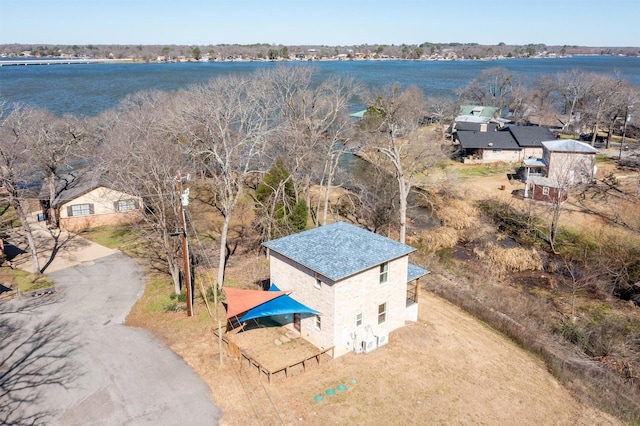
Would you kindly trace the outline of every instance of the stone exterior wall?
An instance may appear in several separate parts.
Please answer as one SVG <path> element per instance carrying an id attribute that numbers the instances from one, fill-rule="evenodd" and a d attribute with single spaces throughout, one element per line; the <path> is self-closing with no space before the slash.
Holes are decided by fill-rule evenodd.
<path id="1" fill-rule="evenodd" d="M 316 284 L 316 273 L 274 252 L 270 252 L 270 280 L 282 290 L 292 290 L 291 297 L 315 310 L 321 312 L 321 329 L 317 330 L 315 316 L 303 317 L 301 323 L 301 336 L 316 346 L 322 349 L 334 346 L 334 358 L 351 351 L 367 339 L 374 339 L 380 335 L 384 335 L 405 325 L 408 255 L 389 262 L 387 283 L 380 284 L 380 269 L 379 265 L 335 283 L 325 277 L 320 277 L 320 289 Z M 378 308 L 382 303 L 387 303 L 386 319 L 383 324 L 378 324 Z M 356 323 L 358 314 L 362 314 L 362 324 L 358 327 Z"/>

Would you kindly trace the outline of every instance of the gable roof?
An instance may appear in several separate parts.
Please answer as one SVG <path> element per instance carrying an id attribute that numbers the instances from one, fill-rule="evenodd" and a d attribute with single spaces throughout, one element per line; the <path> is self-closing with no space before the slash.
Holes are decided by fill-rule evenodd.
<path id="1" fill-rule="evenodd" d="M 498 107 L 487 106 L 469 105 L 460 105 L 460 115 L 467 115 L 481 117 L 486 117 L 491 118 L 499 115 L 501 109 Z"/>
<path id="2" fill-rule="evenodd" d="M 338 281 L 365 270 L 409 254 L 416 249 L 382 236 L 343 222 L 337 222 L 331 224 L 263 243 L 265 247 L 290 259 L 334 281 Z"/>
<path id="3" fill-rule="evenodd" d="M 56 188 L 56 195 L 53 202 L 53 208 L 58 207 L 83 195 L 99 187 L 103 187 L 115 189 L 113 183 L 109 180 L 106 172 L 93 171 L 85 169 L 80 169 L 64 175 L 59 178 Z M 44 181 L 39 194 L 40 199 L 49 199 L 49 187 Z"/>
<path id="4" fill-rule="evenodd" d="M 508 130 L 513 136 L 519 146 L 524 147 L 534 147 L 541 148 L 542 146 L 541 142 L 544 141 L 552 140 L 554 137 L 553 133 L 546 127 L 532 126 L 508 126 Z"/>
<path id="5" fill-rule="evenodd" d="M 456 138 L 459 142 L 461 147 L 465 149 L 495 149 L 520 150 L 521 148 L 517 143 L 510 132 L 504 131 L 489 131 L 485 132 L 473 131 L 456 132 Z"/>
<path id="6" fill-rule="evenodd" d="M 599 152 L 597 149 L 588 144 L 571 139 L 560 139 L 556 140 L 541 141 L 541 143 L 548 151 L 555 152 L 582 153 L 587 154 L 594 154 Z"/>

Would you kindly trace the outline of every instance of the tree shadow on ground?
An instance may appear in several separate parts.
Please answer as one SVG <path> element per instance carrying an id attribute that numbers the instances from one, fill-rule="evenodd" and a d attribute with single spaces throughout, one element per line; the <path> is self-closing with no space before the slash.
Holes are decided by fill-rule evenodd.
<path id="1" fill-rule="evenodd" d="M 52 300 L 42 302 L 32 301 L 23 304 L 9 303 L 0 303 L 0 401 L 0 425 L 43 425 L 51 423 L 55 412 L 45 404 L 38 404 L 44 400 L 45 391 L 58 387 L 69 389 L 71 385 L 81 374 L 70 357 L 77 350 L 73 342 L 75 336 L 66 322 L 55 319 L 36 320 L 37 309 Z"/>

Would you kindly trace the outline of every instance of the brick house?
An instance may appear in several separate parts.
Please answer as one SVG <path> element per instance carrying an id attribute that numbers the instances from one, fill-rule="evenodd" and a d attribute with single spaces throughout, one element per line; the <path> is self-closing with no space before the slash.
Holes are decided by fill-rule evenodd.
<path id="1" fill-rule="evenodd" d="M 294 315 L 291 325 L 304 338 L 319 348 L 334 347 L 334 358 L 351 351 L 367 352 L 387 343 L 390 332 L 405 325 L 405 321 L 416 321 L 418 314 L 418 279 L 429 272 L 409 263 L 409 256 L 415 249 L 409 246 L 343 222 L 338 222 L 264 243 L 268 251 L 271 282 L 284 289 L 291 290 L 296 300 L 322 314 L 319 315 Z"/>
<path id="2" fill-rule="evenodd" d="M 139 212 L 143 205 L 141 197 L 133 196 L 114 188 L 105 176 L 100 174 L 93 174 L 81 171 L 74 174 L 69 174 L 61 178 L 56 189 L 56 194 L 53 205 L 49 206 L 49 193 L 45 184 L 40 194 L 40 202 L 43 213 L 41 216 L 48 219 L 50 214 L 55 214 L 61 229 L 72 231 L 76 231 L 93 227 L 128 223 L 138 220 Z"/>

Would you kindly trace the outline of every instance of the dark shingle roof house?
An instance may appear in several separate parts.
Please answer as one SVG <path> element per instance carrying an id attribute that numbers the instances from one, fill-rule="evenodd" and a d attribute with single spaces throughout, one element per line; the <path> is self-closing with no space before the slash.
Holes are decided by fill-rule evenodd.
<path id="1" fill-rule="evenodd" d="M 542 146 L 541 142 L 555 139 L 553 134 L 547 127 L 529 126 L 509 126 L 507 129 L 512 135 L 520 147 L 532 147 L 541 148 Z"/>
<path id="2" fill-rule="evenodd" d="M 291 235 L 264 243 L 265 247 L 290 259 L 335 282 L 391 260 L 407 255 L 417 249 L 385 237 L 343 222 L 337 222 L 300 233 Z M 413 276 L 419 277 L 428 272 L 421 268 L 415 267 L 408 270 L 408 277 Z"/>
<path id="3" fill-rule="evenodd" d="M 456 138 L 459 142 L 461 147 L 465 149 L 494 149 L 519 150 L 520 148 L 510 132 L 504 131 L 488 131 L 484 132 L 468 131 L 464 131 L 456 133 Z"/>

